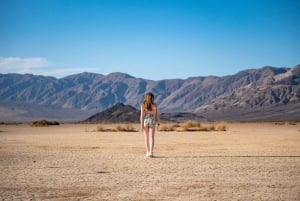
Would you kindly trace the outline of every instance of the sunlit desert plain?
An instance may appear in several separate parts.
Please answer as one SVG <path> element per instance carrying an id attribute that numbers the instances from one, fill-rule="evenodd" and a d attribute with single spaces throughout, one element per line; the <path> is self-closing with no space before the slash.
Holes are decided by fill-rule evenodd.
<path id="1" fill-rule="evenodd" d="M 120 131 L 114 131 L 118 125 L 112 124 L 63 124 L 44 127 L 36 127 L 26 124 L 8 125 L 0 124 L 0 200 L 286 200 L 293 201 L 300 200 L 300 122 L 254 122 L 247 123 L 227 122 L 225 131 L 216 130 L 202 131 L 198 130 L 190 131 L 183 130 L 177 131 L 157 131 L 156 136 L 154 158 L 145 157 L 144 136 L 141 131 L 132 132 Z M 138 130 L 139 125 L 135 124 L 131 126 Z M 162 124 L 161 128 L 170 126 Z"/>

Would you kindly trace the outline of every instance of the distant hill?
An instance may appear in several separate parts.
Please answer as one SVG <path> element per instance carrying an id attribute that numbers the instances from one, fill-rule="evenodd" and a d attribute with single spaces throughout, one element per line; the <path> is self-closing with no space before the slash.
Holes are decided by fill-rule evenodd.
<path id="1" fill-rule="evenodd" d="M 156 100 L 160 107 L 161 113 L 172 114 L 188 114 L 192 117 L 213 120 L 300 120 L 300 64 L 292 68 L 277 67 L 267 67 L 245 70 L 232 75 L 222 76 L 192 77 L 185 79 L 170 79 L 154 81 L 140 78 L 136 78 L 130 75 L 118 72 L 105 75 L 90 73 L 83 73 L 72 75 L 59 79 L 52 77 L 24 74 L 0 74 L 0 121 L 29 121 L 43 118 L 51 120 L 64 121 L 80 121 L 100 112 L 104 111 L 118 103 L 138 108 L 146 92 L 150 91 L 155 94 Z"/>
<path id="2" fill-rule="evenodd" d="M 85 120 L 83 121 L 86 122 L 90 122 L 92 123 L 99 122 L 106 123 L 104 122 L 115 123 L 127 122 L 125 123 L 134 122 L 139 122 L 139 118 L 140 114 L 139 110 L 129 105 L 125 105 L 121 103 L 118 103 L 112 107 L 107 109 L 94 115 L 93 115 Z"/>
<path id="3" fill-rule="evenodd" d="M 138 123 L 140 119 L 140 110 L 137 109 L 129 105 L 125 105 L 121 103 L 117 103 L 117 104 L 108 109 L 101 112 L 95 114 L 83 121 L 83 122 L 96 123 L 125 123 Z M 160 117 L 161 121 L 173 121 L 196 120 L 208 120 L 204 117 L 193 113 L 183 113 L 177 112 L 179 113 L 164 113 L 160 114 Z"/>

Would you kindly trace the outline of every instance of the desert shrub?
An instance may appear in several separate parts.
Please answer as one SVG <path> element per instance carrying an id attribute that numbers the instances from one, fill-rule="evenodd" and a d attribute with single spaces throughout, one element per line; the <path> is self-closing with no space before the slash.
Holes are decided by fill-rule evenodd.
<path id="1" fill-rule="evenodd" d="M 225 122 L 219 122 L 217 125 L 217 130 L 220 131 L 226 131 L 226 126 Z"/>
<path id="2" fill-rule="evenodd" d="M 199 131 L 213 131 L 209 129 L 212 129 L 207 127 L 206 127 L 202 127 L 197 130 Z"/>
<path id="3" fill-rule="evenodd" d="M 48 125 L 60 125 L 59 122 L 55 121 L 50 121 L 52 122 L 48 122 Z"/>
<path id="4" fill-rule="evenodd" d="M 198 129 L 196 128 L 201 128 L 201 126 L 200 122 L 186 121 L 188 122 L 184 122 L 179 125 L 176 130 L 179 131 L 195 131 Z"/>
<path id="5" fill-rule="evenodd" d="M 190 125 L 189 123 L 184 123 L 186 124 L 182 124 L 179 128 L 181 128 L 176 130 L 188 131 L 189 127 L 190 128 L 189 124 Z"/>
<path id="6" fill-rule="evenodd" d="M 297 125 L 297 122 L 292 121 L 287 123 L 290 125 Z"/>
<path id="7" fill-rule="evenodd" d="M 170 126 L 173 130 L 177 130 L 175 129 L 180 127 L 180 124 L 176 123 L 178 124 L 173 124 Z"/>
<path id="8" fill-rule="evenodd" d="M 220 122 L 216 125 L 215 123 L 211 123 L 207 125 L 203 125 L 199 122 L 186 122 L 182 124 L 181 129 L 178 129 L 178 131 L 226 131 L 226 126 L 225 122 Z"/>
<path id="9" fill-rule="evenodd" d="M 31 126 L 37 126 L 35 127 L 44 126 L 48 126 L 48 122 L 45 120 L 37 120 L 39 121 L 35 121 L 31 123 Z"/>
<path id="10" fill-rule="evenodd" d="M 0 125 L 19 125 L 23 123 L 13 122 L 0 122 Z"/>
<path id="11" fill-rule="evenodd" d="M 171 126 L 161 126 L 159 129 L 159 131 L 175 131 L 175 127 Z"/>
<path id="12" fill-rule="evenodd" d="M 159 128 L 161 129 L 158 130 L 167 132 L 168 131 L 175 131 L 179 132 L 190 131 L 226 131 L 226 126 L 225 122 L 220 122 L 216 125 L 215 123 L 211 123 L 206 125 L 202 125 L 200 122 L 190 121 L 186 121 L 188 122 L 184 122 L 171 125 L 165 125 Z"/>
<path id="13" fill-rule="evenodd" d="M 191 121 L 187 121 L 189 122 L 184 122 L 182 126 L 182 127 L 187 128 L 197 127 L 201 127 L 201 123 L 199 122 Z"/>
<path id="14" fill-rule="evenodd" d="M 210 132 L 211 131 L 215 131 L 216 129 L 215 130 L 215 125 L 214 124 L 210 124 L 209 127 Z"/>
<path id="15" fill-rule="evenodd" d="M 97 131 L 100 132 L 118 132 L 116 131 L 121 132 L 138 132 L 138 130 L 133 126 L 128 124 L 126 125 L 117 125 L 116 128 L 106 128 L 101 125 L 98 125 L 97 127 Z"/>
<path id="16" fill-rule="evenodd" d="M 183 122 L 178 125 L 177 126 L 175 129 L 177 131 L 199 131 L 204 128 L 200 126 L 202 125 L 201 124 L 200 122 L 190 121 L 186 121 L 188 122 Z"/>
<path id="17" fill-rule="evenodd" d="M 201 123 L 199 122 L 195 122 L 192 124 L 194 128 L 195 127 L 201 128 Z"/>
<path id="18" fill-rule="evenodd" d="M 102 125 L 98 125 L 96 129 L 97 132 L 116 132 L 117 130 L 116 129 L 106 128 Z M 94 132 L 95 132 L 95 130 L 91 131 Z"/>
<path id="19" fill-rule="evenodd" d="M 123 125 L 118 125 L 116 128 L 117 131 L 126 132 L 137 132 L 137 129 L 132 126 L 133 125 L 129 125 L 121 126 Z"/>
<path id="20" fill-rule="evenodd" d="M 159 131 L 167 132 L 168 131 L 178 131 L 176 130 L 180 129 L 181 125 L 178 123 L 174 123 L 176 124 L 168 124 L 160 125 L 158 129 L 159 129 Z"/>
<path id="21" fill-rule="evenodd" d="M 35 121 L 31 123 L 31 126 L 40 127 L 52 125 L 59 125 L 59 122 L 54 121 L 50 122 L 52 121 L 42 120 L 37 120 L 39 121 Z"/>
<path id="22" fill-rule="evenodd" d="M 102 125 L 98 125 L 97 127 L 97 131 L 100 132 L 101 132 L 105 131 L 104 127 Z"/>
<path id="23" fill-rule="evenodd" d="M 274 122 L 275 125 L 285 125 L 285 122 Z"/>

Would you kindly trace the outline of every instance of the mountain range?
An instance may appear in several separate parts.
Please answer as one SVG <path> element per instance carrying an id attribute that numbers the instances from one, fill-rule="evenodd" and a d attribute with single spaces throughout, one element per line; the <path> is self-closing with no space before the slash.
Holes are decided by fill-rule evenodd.
<path id="1" fill-rule="evenodd" d="M 150 91 L 154 93 L 156 101 L 159 105 L 161 112 L 167 114 L 190 113 L 208 120 L 300 120 L 300 64 L 292 68 L 280 67 L 264 67 L 257 69 L 249 69 L 230 75 L 220 77 L 214 76 L 200 76 L 181 79 L 152 80 L 137 78 L 127 74 L 117 72 L 106 75 L 85 72 L 65 77 L 60 79 L 52 77 L 28 74 L 0 74 L 0 121 L 30 121 L 43 118 L 51 120 L 66 121 L 80 121 L 120 103 L 139 109 L 145 93 Z"/>

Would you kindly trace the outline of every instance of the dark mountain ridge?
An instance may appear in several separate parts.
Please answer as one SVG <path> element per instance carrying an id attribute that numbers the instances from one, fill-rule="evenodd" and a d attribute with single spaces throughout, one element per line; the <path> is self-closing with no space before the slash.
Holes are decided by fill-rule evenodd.
<path id="1" fill-rule="evenodd" d="M 129 105 L 125 105 L 122 103 L 118 103 L 113 106 L 101 112 L 97 113 L 86 119 L 82 122 L 95 123 L 138 123 L 140 120 L 140 110 L 133 107 Z M 206 118 L 200 115 L 192 113 L 182 112 L 178 112 L 176 113 L 161 113 L 160 116 L 161 121 L 168 122 L 173 121 L 178 122 L 188 120 L 207 120 Z"/>
<path id="2" fill-rule="evenodd" d="M 140 113 L 137 109 L 129 105 L 125 105 L 121 103 L 117 103 L 116 105 L 94 115 L 93 115 L 85 120 L 83 121 L 86 122 L 90 122 L 95 123 L 93 122 L 112 123 L 118 123 L 127 122 L 125 123 L 134 122 L 138 122 Z"/>
<path id="3" fill-rule="evenodd" d="M 272 119 L 300 119 L 300 65 L 293 68 L 286 68 L 266 67 L 241 71 L 236 74 L 220 77 L 215 76 L 199 77 L 192 77 L 185 79 L 149 80 L 135 77 L 119 72 L 106 75 L 91 73 L 83 73 L 72 75 L 59 79 L 52 77 L 23 74 L 0 74 L 0 121 L 25 121 L 38 118 L 49 118 L 53 120 L 68 120 L 72 121 L 82 120 L 92 115 L 111 107 L 117 103 L 121 103 L 138 108 L 146 92 L 150 91 L 154 93 L 162 113 L 179 113 L 183 112 L 194 113 L 209 119 L 225 119 L 250 120 L 261 119 L 265 120 Z"/>

